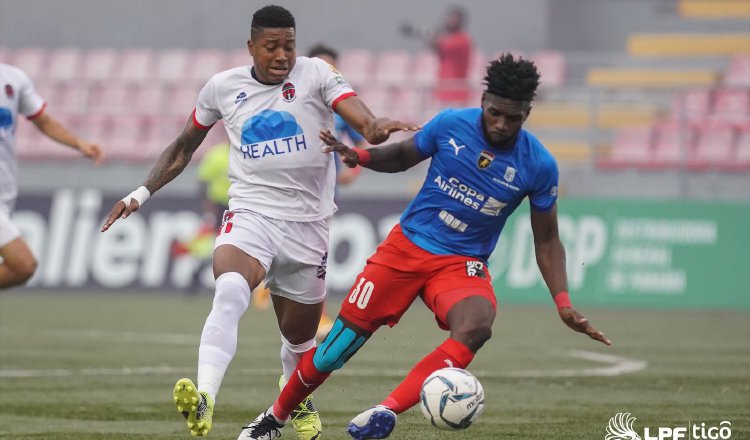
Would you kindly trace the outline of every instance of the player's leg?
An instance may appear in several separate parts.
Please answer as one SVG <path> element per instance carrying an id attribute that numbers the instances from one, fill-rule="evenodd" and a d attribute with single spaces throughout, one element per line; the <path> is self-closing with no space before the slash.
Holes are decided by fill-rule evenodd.
<path id="1" fill-rule="evenodd" d="M 213 261 L 214 274 L 216 281 L 214 300 L 202 332 L 199 350 L 198 373 L 198 386 L 186 378 L 180 379 L 175 386 L 173 393 L 178 410 L 186 417 L 191 434 L 199 436 L 205 435 L 211 430 L 213 406 L 225 373 L 236 351 L 239 320 L 248 307 L 252 288 L 258 285 L 265 275 L 266 269 L 273 257 L 274 244 L 269 231 L 274 227 L 261 217 L 252 214 L 228 212 L 225 216 L 225 224 L 216 240 Z"/>
<path id="2" fill-rule="evenodd" d="M 12 222 L 8 214 L 0 208 L 0 289 L 22 284 L 29 280 L 33 275 L 37 267 L 37 261 L 33 254 L 25 242 L 21 237 L 18 229 Z"/>
<path id="3" fill-rule="evenodd" d="M 450 330 L 450 337 L 416 364 L 404 380 L 381 404 L 398 413 L 405 411 L 418 403 L 420 390 L 424 381 L 433 371 L 447 367 L 466 368 L 473 359 L 474 355 L 491 336 L 491 327 L 496 314 L 496 302 L 489 275 L 485 270 L 482 262 L 471 261 L 470 266 L 464 257 L 446 257 L 435 262 L 444 266 L 439 273 L 430 281 L 423 295 L 424 302 L 434 313 L 441 328 Z M 481 264 L 481 269 L 477 269 L 476 264 Z"/>

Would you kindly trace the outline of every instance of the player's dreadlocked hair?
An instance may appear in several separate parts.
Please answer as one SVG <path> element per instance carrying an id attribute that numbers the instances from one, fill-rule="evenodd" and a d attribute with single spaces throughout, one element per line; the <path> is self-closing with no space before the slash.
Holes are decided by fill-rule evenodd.
<path id="1" fill-rule="evenodd" d="M 252 30 L 259 30 L 265 28 L 296 28 L 295 20 L 292 14 L 286 9 L 280 6 L 272 5 L 268 5 L 256 11 L 253 15 L 251 26 Z"/>
<path id="2" fill-rule="evenodd" d="M 308 53 L 308 57 L 317 57 L 321 55 L 328 56 L 334 60 L 338 60 L 338 52 L 332 48 L 329 47 L 322 44 L 317 44 L 309 49 Z"/>
<path id="3" fill-rule="evenodd" d="M 531 101 L 535 97 L 535 93 L 540 81 L 540 76 L 534 63 L 520 57 L 514 58 L 512 54 L 507 53 L 501 55 L 499 59 L 491 61 L 487 69 L 487 73 L 484 79 L 484 83 L 486 86 L 486 92 L 497 96 L 515 101 Z"/>

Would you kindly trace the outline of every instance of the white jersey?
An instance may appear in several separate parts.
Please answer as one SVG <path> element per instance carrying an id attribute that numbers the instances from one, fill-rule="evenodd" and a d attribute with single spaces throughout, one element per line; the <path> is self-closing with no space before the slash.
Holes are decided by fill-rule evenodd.
<path id="1" fill-rule="evenodd" d="M 14 206 L 17 195 L 17 154 L 15 134 L 18 115 L 23 115 L 31 119 L 41 114 L 45 106 L 44 100 L 37 94 L 29 77 L 19 68 L 6 64 L 0 63 L 0 209 L 7 213 L 11 212 Z"/>
<path id="2" fill-rule="evenodd" d="M 250 66 L 237 67 L 220 73 L 211 78 L 200 92 L 192 121 L 197 127 L 207 128 L 222 118 L 230 141 L 229 178 L 231 182 L 229 208 L 233 210 L 250 210 L 271 218 L 293 221 L 316 221 L 329 217 L 337 210 L 333 200 L 335 181 L 335 165 L 333 155 L 320 153 L 323 143 L 319 138 L 319 130 L 333 128 L 333 111 L 339 101 L 355 94 L 350 86 L 334 68 L 318 58 L 299 57 L 286 80 L 276 85 L 261 84 L 252 75 Z"/>

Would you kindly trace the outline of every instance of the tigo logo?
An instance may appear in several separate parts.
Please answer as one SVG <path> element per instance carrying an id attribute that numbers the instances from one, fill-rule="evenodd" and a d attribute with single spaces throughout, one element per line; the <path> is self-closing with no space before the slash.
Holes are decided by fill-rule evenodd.
<path id="1" fill-rule="evenodd" d="M 636 418 L 632 417 L 630 413 L 619 413 L 611 418 L 606 429 L 606 433 L 605 440 L 721 440 L 730 440 L 732 435 L 731 426 L 731 422 L 727 421 L 720 422 L 719 426 L 707 426 L 705 422 L 697 423 L 688 423 L 687 426 L 667 427 L 659 427 L 652 430 L 648 427 L 644 428 L 642 437 L 637 433 L 633 426 Z"/>

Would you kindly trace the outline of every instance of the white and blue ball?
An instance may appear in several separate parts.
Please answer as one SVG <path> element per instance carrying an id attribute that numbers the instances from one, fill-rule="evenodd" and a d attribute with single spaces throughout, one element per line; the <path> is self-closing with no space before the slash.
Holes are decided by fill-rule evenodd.
<path id="1" fill-rule="evenodd" d="M 428 376 L 423 384 L 420 395 L 420 406 L 423 414 L 436 428 L 447 430 L 460 430 L 468 428 L 479 416 L 484 410 L 484 393 L 481 385 L 474 375 L 464 369 L 456 368 L 444 368 L 434 372 Z"/>

